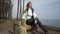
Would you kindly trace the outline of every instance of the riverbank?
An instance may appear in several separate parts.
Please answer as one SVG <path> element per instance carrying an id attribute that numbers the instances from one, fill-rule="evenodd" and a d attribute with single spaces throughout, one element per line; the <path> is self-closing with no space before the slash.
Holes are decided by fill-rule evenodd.
<path id="1" fill-rule="evenodd" d="M 13 22 L 15 25 L 16 23 L 18 27 L 18 23 L 15 19 L 15 21 L 3 20 L 1 20 L 0 23 L 0 34 L 12 34 L 13 30 Z M 46 25 L 44 25 L 49 31 L 51 34 L 60 34 L 60 28 L 55 27 Z M 41 28 L 38 27 L 39 31 L 42 32 L 43 32 Z M 17 27 L 16 30 L 16 34 L 19 32 Z M 30 32 L 29 31 L 29 33 L 30 33 Z"/>

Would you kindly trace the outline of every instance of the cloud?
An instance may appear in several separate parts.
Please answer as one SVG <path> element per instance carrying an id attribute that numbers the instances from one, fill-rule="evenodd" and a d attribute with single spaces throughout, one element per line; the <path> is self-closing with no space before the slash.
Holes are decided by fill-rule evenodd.
<path id="1" fill-rule="evenodd" d="M 32 2 L 34 6 L 35 5 L 47 5 L 51 3 L 58 1 L 56 0 L 25 0 L 25 4 L 28 2 Z"/>
<path id="2" fill-rule="evenodd" d="M 26 5 L 28 2 L 32 2 L 33 6 L 33 7 L 35 10 L 39 18 L 44 19 L 59 19 L 60 18 L 59 14 L 60 14 L 59 10 L 60 12 L 60 0 L 25 0 L 24 6 L 26 9 Z M 17 7 L 17 0 L 14 0 L 13 3 L 14 3 L 13 12 L 13 16 L 16 17 Z"/>

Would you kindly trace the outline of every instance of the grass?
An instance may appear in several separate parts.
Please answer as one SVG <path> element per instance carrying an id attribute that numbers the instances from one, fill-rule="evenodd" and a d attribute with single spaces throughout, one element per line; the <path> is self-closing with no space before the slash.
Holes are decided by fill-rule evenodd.
<path id="1" fill-rule="evenodd" d="M 7 20 L 8 21 L 4 20 L 0 20 L 0 29 L 2 27 L 6 27 L 3 29 L 7 28 L 8 29 L 13 29 L 14 24 L 15 26 L 15 32 L 14 30 L 15 34 L 19 34 L 19 27 L 18 23 L 19 25 L 18 21 L 15 20 L 11 22 L 10 20 L 10 22 Z M 51 26 L 47 26 L 46 24 L 46 26 L 49 30 L 53 30 L 57 32 L 60 32 L 60 28 L 55 27 Z M 40 29 L 39 31 L 41 31 Z"/>
<path id="2" fill-rule="evenodd" d="M 5 23 L 5 20 L 0 20 L 0 24 Z"/>
<path id="3" fill-rule="evenodd" d="M 46 25 L 47 29 L 53 30 L 59 32 L 60 32 L 60 28 L 55 27 L 51 26 L 47 26 Z"/>

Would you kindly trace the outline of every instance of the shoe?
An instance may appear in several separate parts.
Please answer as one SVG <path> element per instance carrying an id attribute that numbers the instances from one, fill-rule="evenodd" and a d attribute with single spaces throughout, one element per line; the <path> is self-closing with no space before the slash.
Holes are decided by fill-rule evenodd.
<path id="1" fill-rule="evenodd" d="M 45 34 L 49 34 L 49 32 L 45 32 Z"/>
<path id="2" fill-rule="evenodd" d="M 37 34 L 36 30 L 32 30 L 30 31 L 34 34 Z"/>

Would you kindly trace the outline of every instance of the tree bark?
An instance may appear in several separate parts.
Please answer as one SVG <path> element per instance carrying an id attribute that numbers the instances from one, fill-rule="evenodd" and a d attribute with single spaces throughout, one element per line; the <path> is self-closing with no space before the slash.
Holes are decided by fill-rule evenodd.
<path id="1" fill-rule="evenodd" d="M 20 0 L 20 20 L 19 24 L 20 30 L 20 34 L 27 34 L 26 27 L 26 22 L 22 20 L 23 11 L 24 9 L 24 5 L 23 7 L 24 2 L 23 1 L 25 0 Z"/>

